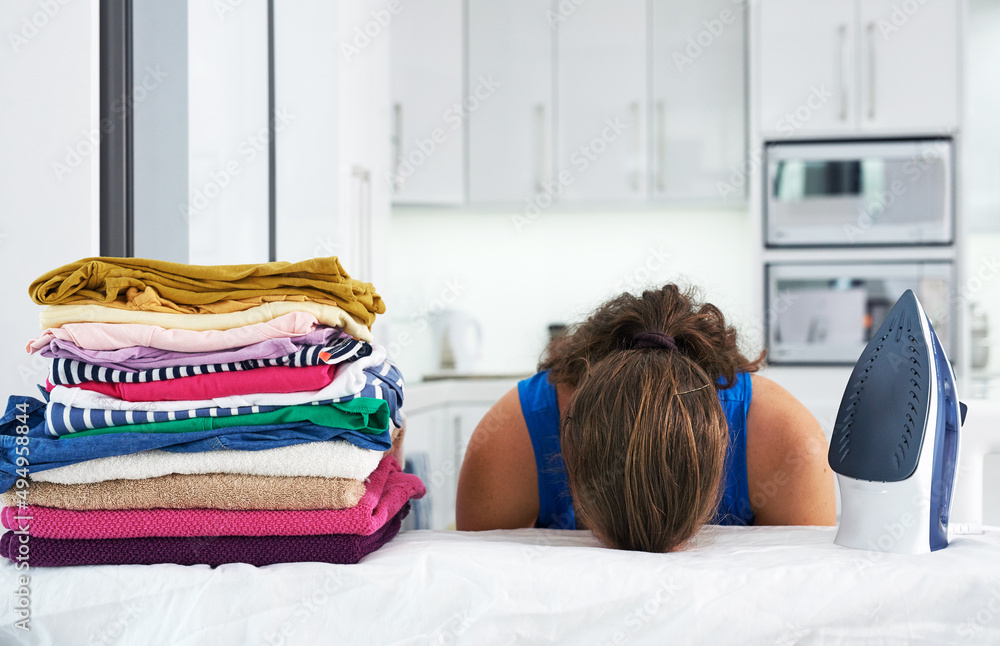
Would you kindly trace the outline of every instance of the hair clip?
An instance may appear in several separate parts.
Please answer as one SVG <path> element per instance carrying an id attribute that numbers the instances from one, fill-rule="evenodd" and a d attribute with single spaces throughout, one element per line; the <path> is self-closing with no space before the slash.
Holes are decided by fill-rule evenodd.
<path id="1" fill-rule="evenodd" d="M 681 392 L 675 393 L 677 395 L 682 395 L 687 394 L 701 390 L 707 388 L 710 384 L 707 383 L 699 387 L 689 390 Z"/>

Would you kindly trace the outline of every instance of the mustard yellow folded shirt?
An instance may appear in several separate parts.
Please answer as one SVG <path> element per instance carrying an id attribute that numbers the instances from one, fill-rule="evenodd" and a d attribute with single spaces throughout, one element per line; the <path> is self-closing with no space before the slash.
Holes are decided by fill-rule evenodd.
<path id="1" fill-rule="evenodd" d="M 131 311 L 143 311 L 165 313 L 204 314 L 230 313 L 247 310 L 266 303 L 277 302 L 310 302 L 340 307 L 341 303 L 332 299 L 312 298 L 302 295 L 288 294 L 276 294 L 231 300 L 226 300 L 200 305 L 184 305 L 162 300 L 152 287 L 147 286 L 142 293 L 135 288 L 129 288 L 125 295 L 125 300 L 103 301 L 83 298 L 72 302 L 78 305 L 97 305 Z"/>
<path id="2" fill-rule="evenodd" d="M 239 265 L 191 265 L 148 259 L 99 257 L 82 259 L 46 273 L 32 283 L 28 291 L 35 302 L 42 305 L 70 304 L 85 301 L 107 304 L 112 302 L 129 303 L 130 289 L 134 301 L 138 296 L 171 312 L 182 306 L 206 306 L 223 301 L 235 301 L 260 297 L 299 296 L 317 300 L 332 301 L 370 328 L 376 314 L 384 313 L 386 307 L 371 284 L 351 279 L 336 257 L 318 258 L 295 263 L 281 262 Z M 190 313 L 213 313 L 210 309 Z"/>

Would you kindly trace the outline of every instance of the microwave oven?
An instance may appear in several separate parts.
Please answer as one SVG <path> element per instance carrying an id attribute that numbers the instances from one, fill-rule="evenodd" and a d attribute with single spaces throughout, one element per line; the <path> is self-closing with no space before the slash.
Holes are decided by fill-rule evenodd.
<path id="1" fill-rule="evenodd" d="M 908 289 L 912 289 L 919 299 L 947 353 L 952 356 L 954 348 L 953 263 L 946 261 L 919 262 L 821 263 L 771 263 L 766 266 L 765 316 L 768 362 L 774 364 L 804 364 L 853 365 L 898 298 Z"/>
<path id="2" fill-rule="evenodd" d="M 952 142 L 948 139 L 806 142 L 770 142 L 765 147 L 766 161 L 764 215 L 766 243 L 769 247 L 949 244 L 953 238 L 953 177 Z"/>

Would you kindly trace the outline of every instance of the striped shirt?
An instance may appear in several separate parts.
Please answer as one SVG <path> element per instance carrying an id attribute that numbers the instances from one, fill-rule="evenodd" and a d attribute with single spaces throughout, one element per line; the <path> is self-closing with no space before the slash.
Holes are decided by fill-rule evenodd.
<path id="1" fill-rule="evenodd" d="M 50 435 L 57 437 L 91 429 L 181 420 L 199 417 L 224 417 L 269 412 L 283 408 L 282 406 L 248 406 L 232 408 L 205 408 L 176 411 L 153 411 L 113 410 L 71 407 L 50 401 L 46 408 L 46 427 Z M 357 393 L 335 399 L 310 402 L 300 405 L 326 405 L 342 403 L 357 398 L 365 397 L 385 400 L 388 405 L 391 419 L 396 427 L 402 427 L 400 409 L 403 403 L 404 387 L 402 376 L 394 364 L 387 361 L 380 365 L 365 369 L 366 385 Z M 121 432 L 127 432 L 127 428 L 122 428 Z"/>
<path id="2" fill-rule="evenodd" d="M 73 386 L 89 381 L 109 383 L 145 383 L 213 373 L 239 371 L 278 366 L 302 367 L 350 362 L 372 354 L 372 347 L 369 343 L 351 338 L 346 338 L 328 346 L 306 346 L 289 355 L 270 359 L 256 359 L 220 364 L 188 366 L 176 366 L 139 371 L 126 371 L 92 364 L 72 359 L 58 358 L 53 359 L 50 369 L 49 381 L 55 385 Z"/>

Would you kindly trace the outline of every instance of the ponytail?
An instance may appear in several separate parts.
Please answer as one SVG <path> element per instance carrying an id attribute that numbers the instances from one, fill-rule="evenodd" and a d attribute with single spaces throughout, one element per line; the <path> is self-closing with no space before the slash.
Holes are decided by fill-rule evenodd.
<path id="1" fill-rule="evenodd" d="M 589 368 L 615 352 L 636 349 L 638 334 L 654 333 L 670 337 L 676 347 L 676 351 L 696 364 L 712 379 L 717 388 L 722 389 L 733 386 L 738 372 L 756 372 L 764 363 L 764 352 L 751 362 L 738 348 L 738 330 L 727 324 L 722 313 L 715 305 L 698 302 L 694 290 L 681 291 L 675 284 L 668 284 L 659 289 L 646 291 L 639 297 L 625 293 L 603 304 L 585 321 L 550 343 L 538 369 L 549 371 L 549 381 L 578 387 Z"/>

